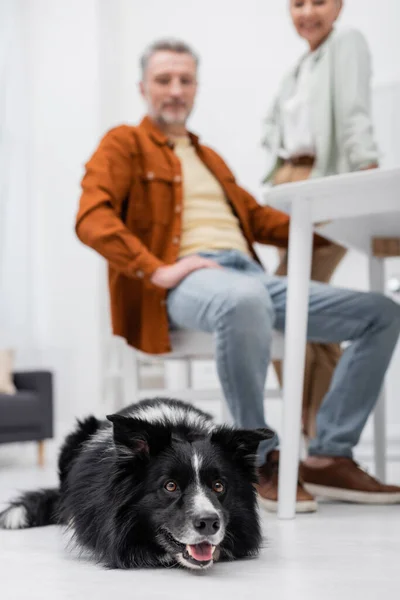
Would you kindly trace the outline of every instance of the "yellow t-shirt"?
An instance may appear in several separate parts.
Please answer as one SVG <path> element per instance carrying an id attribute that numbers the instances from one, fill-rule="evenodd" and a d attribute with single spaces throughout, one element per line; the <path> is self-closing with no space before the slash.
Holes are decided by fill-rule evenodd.
<path id="1" fill-rule="evenodd" d="M 183 182 L 183 204 L 182 233 L 179 257 L 204 251 L 228 249 L 236 249 L 250 256 L 251 254 L 237 218 L 233 212 L 218 181 L 199 158 L 189 137 L 174 139 L 174 149 L 181 163 Z"/>

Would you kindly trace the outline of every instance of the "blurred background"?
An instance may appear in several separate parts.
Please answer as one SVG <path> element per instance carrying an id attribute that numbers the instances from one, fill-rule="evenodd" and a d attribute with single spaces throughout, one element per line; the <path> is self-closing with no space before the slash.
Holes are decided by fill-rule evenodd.
<path id="1" fill-rule="evenodd" d="M 240 182 L 262 201 L 261 181 L 267 169 L 267 157 L 260 143 L 263 119 L 284 74 L 305 49 L 289 20 L 286 0 L 248 0 L 244 4 L 227 0 L 145 0 L 0 0 L 0 348 L 14 348 L 16 368 L 46 368 L 54 372 L 56 438 L 62 436 L 76 416 L 110 410 L 119 382 L 109 374 L 112 359 L 104 262 L 75 238 L 74 225 L 84 165 L 107 129 L 124 122 L 136 124 L 145 112 L 137 87 L 139 76 L 138 59 L 145 46 L 156 38 L 173 35 L 190 42 L 200 54 L 200 92 L 190 125 L 205 143 L 216 148 L 232 167 Z M 400 4 L 398 0 L 347 0 L 338 26 L 355 26 L 364 33 L 370 46 L 373 62 L 373 113 L 382 166 L 400 166 Z M 388 418 L 389 458 L 400 462 L 400 413 L 399 388 L 400 352 L 398 348 L 388 378 Z M 367 289 L 366 257 L 351 251 L 337 270 L 334 283 L 359 289 Z M 194 364 L 194 385 L 212 386 L 215 380 L 213 364 Z M 387 260 L 386 283 L 394 297 L 400 280 L 400 259 Z M 358 452 L 367 460 L 372 457 L 371 430 L 367 428 Z M 274 268 L 278 258 L 274 249 L 264 248 L 260 252 L 268 268 Z M 280 402 L 270 401 L 268 408 L 271 423 L 279 427 Z M 162 366 L 148 363 L 148 378 L 162 376 Z M 11 451 L 0 447 L 0 454 Z"/>

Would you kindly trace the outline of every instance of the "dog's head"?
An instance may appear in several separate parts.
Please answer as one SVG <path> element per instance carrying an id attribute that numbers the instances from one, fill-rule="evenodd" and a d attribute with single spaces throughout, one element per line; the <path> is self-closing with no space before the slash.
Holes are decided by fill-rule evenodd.
<path id="1" fill-rule="evenodd" d="M 257 553 L 261 541 L 254 485 L 256 480 L 255 457 L 259 442 L 269 438 L 273 435 L 269 429 L 237 430 L 227 427 L 219 427 L 209 431 L 196 431 L 183 427 L 173 428 L 160 424 L 148 423 L 135 418 L 112 415 L 107 418 L 114 423 L 114 442 L 118 455 L 119 464 L 130 481 L 132 495 L 129 506 L 124 509 L 125 520 L 137 529 L 132 534 L 132 540 L 138 539 L 140 524 L 145 528 L 149 543 L 157 545 L 165 555 L 165 563 L 177 562 L 190 569 L 202 569 L 210 567 L 221 555 L 225 558 L 243 557 Z"/>

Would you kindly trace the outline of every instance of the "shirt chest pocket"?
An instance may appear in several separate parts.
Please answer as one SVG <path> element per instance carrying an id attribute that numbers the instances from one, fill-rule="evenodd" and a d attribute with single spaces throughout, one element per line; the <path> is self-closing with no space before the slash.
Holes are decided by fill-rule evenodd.
<path id="1" fill-rule="evenodd" d="M 175 190 L 177 179 L 168 168 L 158 166 L 155 168 L 144 171 L 140 176 L 141 185 L 143 192 L 143 208 L 146 213 L 146 220 L 156 224 L 166 225 L 170 223 L 173 215 L 173 210 Z"/>

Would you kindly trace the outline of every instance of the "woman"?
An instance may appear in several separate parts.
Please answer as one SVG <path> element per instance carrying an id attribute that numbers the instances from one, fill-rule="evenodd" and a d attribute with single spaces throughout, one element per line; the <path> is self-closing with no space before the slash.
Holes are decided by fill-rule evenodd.
<path id="1" fill-rule="evenodd" d="M 283 81 L 265 125 L 263 144 L 274 158 L 274 165 L 265 180 L 275 185 L 317 177 L 378 167 L 378 151 L 374 140 L 370 109 L 370 85 L 371 69 L 369 49 L 363 35 L 355 29 L 339 32 L 333 27 L 342 9 L 343 0 L 290 0 L 290 13 L 296 31 L 308 44 L 308 51 Z M 311 343 L 307 345 L 303 405 L 303 425 L 306 435 L 313 437 L 315 430 L 315 415 L 330 384 L 331 376 L 340 357 L 340 346 L 335 344 L 326 345 Z M 314 249 L 311 278 L 317 281 L 328 282 L 345 253 L 345 248 L 332 243 L 326 246 Z M 281 262 L 275 274 L 287 275 L 287 254 L 284 250 L 280 254 Z M 280 363 L 274 363 L 281 384 L 282 380 Z"/>

